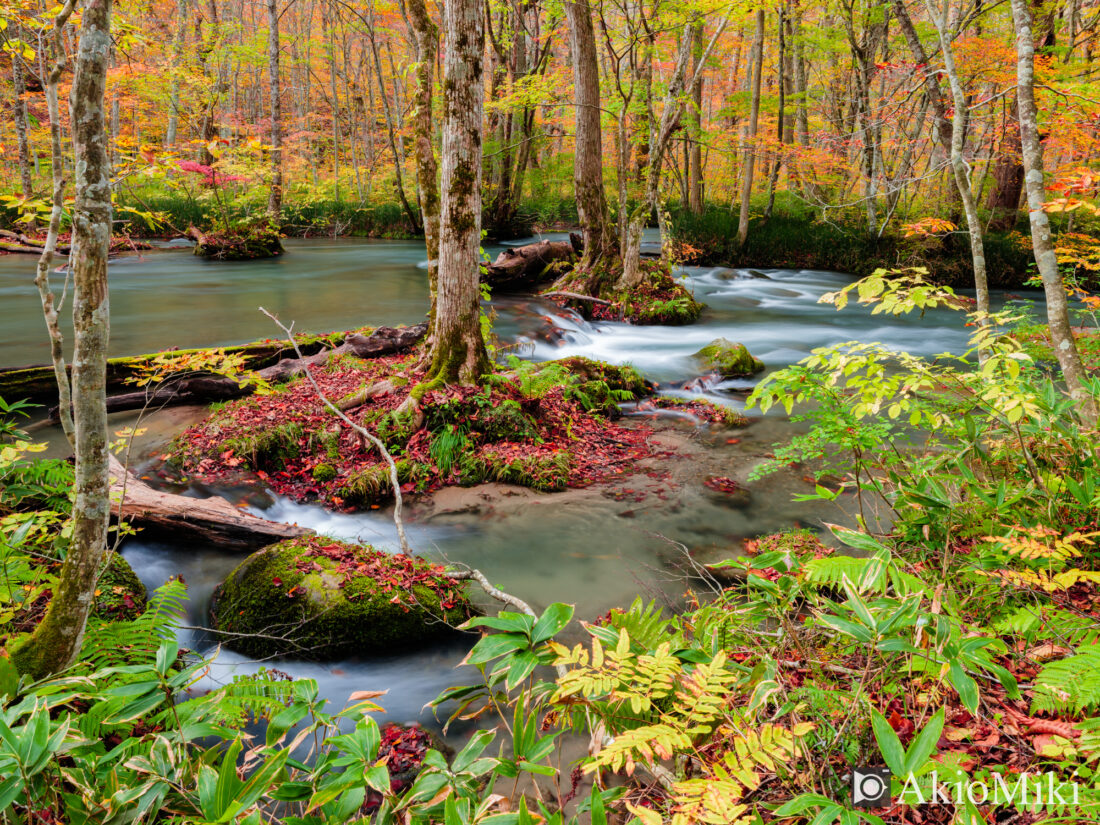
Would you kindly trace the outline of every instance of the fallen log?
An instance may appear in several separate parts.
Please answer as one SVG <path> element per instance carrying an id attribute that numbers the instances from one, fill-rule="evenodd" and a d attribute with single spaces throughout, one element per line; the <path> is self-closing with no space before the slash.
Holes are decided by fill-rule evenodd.
<path id="1" fill-rule="evenodd" d="M 41 255 L 44 245 L 44 241 L 32 238 L 24 234 L 0 229 L 0 238 L 7 239 L 0 242 L 0 250 L 20 253 Z M 69 254 L 69 246 L 58 244 L 55 251 L 61 254 Z"/>
<path id="2" fill-rule="evenodd" d="M 553 264 L 573 264 L 577 254 L 573 242 L 553 242 L 544 240 L 537 243 L 503 250 L 486 269 L 482 279 L 495 290 L 507 292 L 514 291 L 532 291 L 543 282 L 554 279 L 561 274 L 561 267 Z"/>
<path id="3" fill-rule="evenodd" d="M 53 367 L 49 365 L 34 365 L 24 367 L 0 368 L 0 396 L 7 400 L 27 400 L 42 404 L 57 404 L 57 390 Z M 254 371 L 273 365 L 284 359 L 295 357 L 294 350 L 281 341 L 264 341 L 222 348 L 227 355 L 244 355 L 243 368 Z M 161 352 L 109 359 L 107 367 L 107 392 L 118 393 L 132 389 L 132 379 L 138 376 L 158 357 L 165 353 Z M 311 355 L 334 345 L 340 339 L 332 336 L 306 337 L 299 343 L 303 353 Z M 177 355 L 189 355 L 217 348 L 169 350 Z"/>
<path id="4" fill-rule="evenodd" d="M 112 413 L 138 409 L 158 409 L 170 406 L 201 405 L 244 397 L 255 392 L 256 384 L 248 381 L 240 382 L 233 378 L 206 374 L 183 376 L 154 384 L 138 391 L 109 396 L 107 400 L 107 412 Z M 347 336 L 341 345 L 302 358 L 286 359 L 254 372 L 263 381 L 270 383 L 284 382 L 301 373 L 310 366 L 321 366 L 334 356 L 348 354 L 363 358 L 372 358 L 395 353 L 411 347 L 427 333 L 427 323 L 409 327 L 379 327 L 369 336 L 356 333 Z M 59 408 L 55 406 L 49 409 L 49 419 L 59 421 Z"/>
<path id="5" fill-rule="evenodd" d="M 146 535 L 168 535 L 174 538 L 185 536 L 232 549 L 251 550 L 287 539 L 311 535 L 313 531 L 298 525 L 274 522 L 249 514 L 221 498 L 198 499 L 154 490 L 131 473 L 112 455 L 110 461 L 112 515 L 142 529 Z"/>

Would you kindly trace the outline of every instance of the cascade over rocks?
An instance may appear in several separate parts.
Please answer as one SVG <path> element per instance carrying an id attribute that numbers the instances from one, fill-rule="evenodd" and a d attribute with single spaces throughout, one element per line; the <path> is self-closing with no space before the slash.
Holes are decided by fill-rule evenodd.
<path id="1" fill-rule="evenodd" d="M 366 545 L 357 545 L 320 537 L 290 540 L 264 548 L 245 559 L 216 590 L 211 608 L 214 629 L 222 633 L 227 647 L 256 658 L 285 655 L 320 660 L 393 653 L 437 640 L 475 613 L 461 585 L 449 578 L 442 567 L 415 557 L 389 554 Z"/>

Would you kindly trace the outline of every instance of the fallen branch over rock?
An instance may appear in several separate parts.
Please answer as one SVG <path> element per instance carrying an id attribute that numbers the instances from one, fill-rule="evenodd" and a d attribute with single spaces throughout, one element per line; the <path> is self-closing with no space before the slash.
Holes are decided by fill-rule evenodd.
<path id="1" fill-rule="evenodd" d="M 553 242 L 544 240 L 537 243 L 503 250 L 487 268 L 482 279 L 494 289 L 500 291 L 531 291 L 544 281 L 552 280 L 562 273 L 553 265 L 559 263 L 572 264 L 576 257 L 574 246 L 571 242 Z"/>
<path id="2" fill-rule="evenodd" d="M 277 523 L 249 514 L 221 498 L 198 499 L 154 490 L 124 468 L 112 454 L 110 461 L 112 515 L 153 534 L 164 533 L 177 537 L 183 535 L 231 549 L 254 549 L 282 540 L 312 535 L 313 531 L 295 524 Z"/>
<path id="3" fill-rule="evenodd" d="M 107 412 L 112 413 L 150 407 L 159 408 L 174 406 L 207 404 L 244 397 L 255 392 L 256 383 L 222 376 L 200 374 L 183 376 L 154 384 L 141 390 L 112 396 L 107 399 Z M 302 373 L 311 366 L 322 366 L 335 356 L 347 354 L 362 358 L 372 358 L 395 353 L 412 346 L 426 334 L 427 324 L 422 324 L 411 327 L 380 327 L 369 336 L 353 333 L 339 346 L 310 355 L 280 361 L 271 366 L 255 371 L 255 375 L 264 382 L 275 383 L 286 381 Z M 59 420 L 59 409 L 55 406 L 49 410 L 50 420 Z"/>

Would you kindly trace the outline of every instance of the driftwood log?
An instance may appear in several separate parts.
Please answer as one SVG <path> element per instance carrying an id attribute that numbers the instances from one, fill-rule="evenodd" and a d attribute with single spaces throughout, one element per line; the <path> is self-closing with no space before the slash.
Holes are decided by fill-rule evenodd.
<path id="1" fill-rule="evenodd" d="M 571 242 L 541 241 L 537 243 L 503 250 L 486 269 L 483 280 L 495 290 L 504 292 L 533 291 L 542 283 L 553 280 L 561 274 L 560 267 L 551 266 L 558 263 L 573 264 L 579 253 L 579 242 L 571 237 Z"/>
<path id="2" fill-rule="evenodd" d="M 157 383 L 138 391 L 110 396 L 107 400 L 107 412 L 111 413 L 137 409 L 213 403 L 247 396 L 255 392 L 255 383 L 241 383 L 232 378 L 212 375 L 190 375 Z M 259 378 L 270 383 L 282 382 L 302 373 L 307 367 L 324 365 L 332 357 L 347 354 L 362 358 L 372 358 L 399 352 L 412 346 L 426 334 L 427 324 L 422 324 L 409 327 L 379 327 L 368 336 L 355 333 L 348 336 L 341 345 L 302 358 L 284 359 L 271 366 L 254 371 Z M 50 420 L 59 421 L 59 409 L 55 406 L 49 409 Z"/>
<path id="3" fill-rule="evenodd" d="M 0 250 L 9 252 L 41 255 L 44 245 L 44 241 L 38 240 L 21 233 L 0 229 L 0 246 Z M 70 250 L 67 245 L 58 244 L 55 251 L 60 254 L 68 254 Z"/>
<path id="4" fill-rule="evenodd" d="M 311 535 L 313 531 L 298 525 L 274 522 L 249 514 L 219 497 L 199 499 L 154 490 L 125 469 L 112 454 L 110 461 L 112 515 L 142 529 L 144 534 L 155 535 L 185 536 L 231 549 L 250 550 L 287 539 Z"/>

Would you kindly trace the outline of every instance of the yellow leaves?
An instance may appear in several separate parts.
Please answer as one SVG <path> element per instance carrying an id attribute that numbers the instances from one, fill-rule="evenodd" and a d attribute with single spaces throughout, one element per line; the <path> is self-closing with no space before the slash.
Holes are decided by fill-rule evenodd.
<path id="1" fill-rule="evenodd" d="M 1100 583 L 1100 572 L 1096 571 L 1070 570 L 1054 573 L 1047 571 L 1021 571 L 1002 569 L 991 571 L 974 571 L 982 575 L 996 579 L 1008 585 L 1024 589 L 1038 588 L 1048 593 L 1063 592 L 1079 582 Z"/>
<path id="2" fill-rule="evenodd" d="M 1025 560 L 1044 559 L 1061 561 L 1082 555 L 1082 547 L 1095 545 L 1094 537 L 1100 534 L 1096 531 L 1085 533 L 1077 531 L 1063 537 L 1056 530 L 1046 527 L 1040 526 L 1033 528 L 1021 527 L 1016 529 L 1012 535 L 1004 537 L 984 536 L 984 540 L 994 544 L 1009 554 Z"/>

